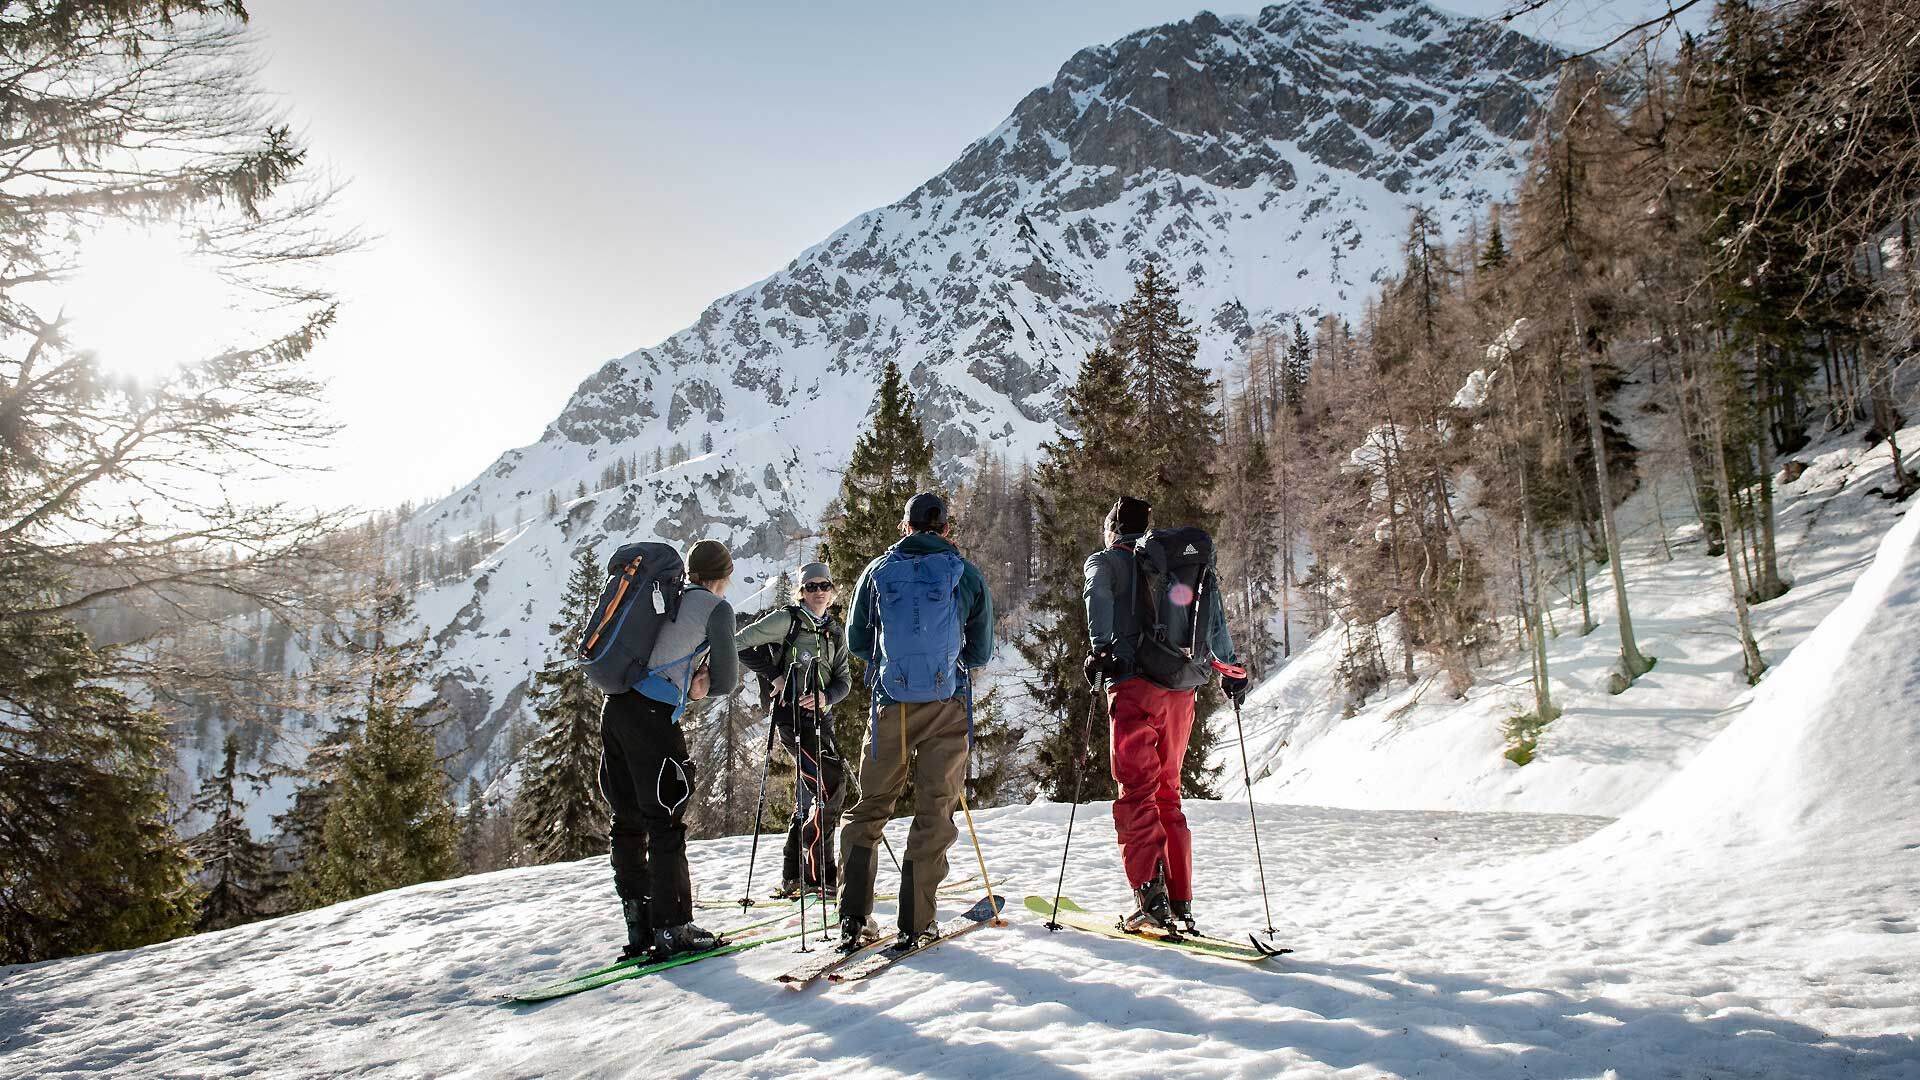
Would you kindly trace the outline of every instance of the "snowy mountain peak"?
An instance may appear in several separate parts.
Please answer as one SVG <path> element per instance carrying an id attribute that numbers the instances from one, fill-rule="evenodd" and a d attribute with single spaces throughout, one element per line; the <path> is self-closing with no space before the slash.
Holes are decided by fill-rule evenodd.
<path id="1" fill-rule="evenodd" d="M 491 523 L 504 548 L 461 583 L 438 586 L 420 604 L 465 692 L 466 729 L 446 738 L 492 740 L 519 705 L 523 680 L 545 655 L 549 621 L 573 552 L 627 538 L 722 539 L 734 549 L 750 611 L 775 570 L 806 553 L 886 359 L 897 361 L 912 383 L 948 480 L 984 445 L 1015 459 L 1033 454 L 1059 420 L 1059 397 L 1150 259 L 1178 284 L 1208 364 L 1224 365 L 1258 325 L 1328 312 L 1351 313 L 1397 260 L 1409 204 L 1420 201 L 1454 224 L 1511 187 L 1531 110 L 1544 98 L 1558 54 L 1533 40 L 1417 3 L 1335 0 L 1265 8 L 1254 20 L 1201 15 L 1080 51 L 941 173 L 894 203 L 862 214 L 771 276 L 716 301 L 685 331 L 608 363 L 586 379 L 536 444 L 508 452 L 483 475 L 415 519 L 423 544 L 458 538 Z"/>

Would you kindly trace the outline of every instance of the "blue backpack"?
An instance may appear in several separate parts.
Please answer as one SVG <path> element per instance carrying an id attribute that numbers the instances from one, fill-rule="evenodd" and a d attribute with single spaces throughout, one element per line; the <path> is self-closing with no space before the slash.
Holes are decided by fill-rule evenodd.
<path id="1" fill-rule="evenodd" d="M 869 613 L 869 624 L 877 624 L 878 662 L 870 666 L 869 682 L 895 701 L 915 703 L 947 700 L 961 691 L 965 677 L 959 664 L 964 640 L 964 618 L 957 601 L 957 589 L 965 568 L 964 559 L 948 551 L 914 556 L 891 550 L 869 574 L 875 595 Z"/>

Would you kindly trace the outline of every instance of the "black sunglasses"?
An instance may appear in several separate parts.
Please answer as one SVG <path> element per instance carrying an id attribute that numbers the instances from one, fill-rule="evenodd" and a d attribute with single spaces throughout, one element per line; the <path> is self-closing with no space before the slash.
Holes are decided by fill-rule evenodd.
<path id="1" fill-rule="evenodd" d="M 825 592 L 830 591 L 836 587 L 832 581 L 816 581 L 803 584 L 801 588 L 803 592 Z"/>

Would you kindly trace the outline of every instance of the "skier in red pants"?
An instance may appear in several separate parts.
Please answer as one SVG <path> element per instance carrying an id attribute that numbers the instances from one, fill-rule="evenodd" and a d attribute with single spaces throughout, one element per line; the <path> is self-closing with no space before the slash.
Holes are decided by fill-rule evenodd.
<path id="1" fill-rule="evenodd" d="M 1112 809 L 1124 864 L 1137 908 L 1127 923 L 1193 931 L 1191 837 L 1181 805 L 1181 773 L 1193 723 L 1195 694 L 1208 656 L 1231 665 L 1233 648 L 1212 568 L 1212 542 L 1199 530 L 1185 529 L 1153 534 L 1175 540 L 1171 553 L 1153 552 L 1165 565 L 1149 564 L 1144 577 L 1137 548 L 1150 527 L 1150 505 L 1123 495 L 1105 518 L 1105 548 L 1086 559 L 1084 595 L 1092 651 L 1085 668 L 1090 685 L 1106 681 L 1111 729 L 1111 769 L 1120 791 Z M 1236 701 L 1243 700 L 1248 684 L 1245 676 L 1222 676 L 1223 690 Z"/>

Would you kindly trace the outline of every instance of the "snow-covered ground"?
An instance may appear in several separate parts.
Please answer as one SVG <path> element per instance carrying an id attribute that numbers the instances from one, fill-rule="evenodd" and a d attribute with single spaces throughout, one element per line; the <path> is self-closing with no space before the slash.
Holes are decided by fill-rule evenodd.
<path id="1" fill-rule="evenodd" d="M 795 993 L 770 981 L 793 957 L 784 943 L 533 1007 L 501 1005 L 497 994 L 607 959 L 620 933 L 606 868 L 596 860 L 431 884 L 270 922 L 140 950 L 14 969 L 0 976 L 0 1073 L 10 1077 L 440 1076 L 1425 1077 L 1920 1077 L 1920 709 L 1920 514 L 1908 512 L 1885 534 L 1852 588 L 1698 754 L 1625 817 L 1262 806 L 1261 836 L 1281 939 L 1299 951 L 1260 968 L 1043 927 L 1025 913 L 914 959 L 871 982 Z M 1244 803 L 1192 804 L 1203 918 L 1218 929 L 1259 927 L 1264 918 Z M 989 865 L 1014 898 L 1051 886 L 1068 808 L 1038 804 L 976 814 Z M 1119 904 L 1122 883 L 1105 806 L 1082 807 L 1066 891 L 1093 907 Z M 737 837 L 694 845 L 694 875 L 711 896 L 738 889 L 749 841 Z M 964 840 L 954 853 L 956 875 L 973 865 Z"/>

